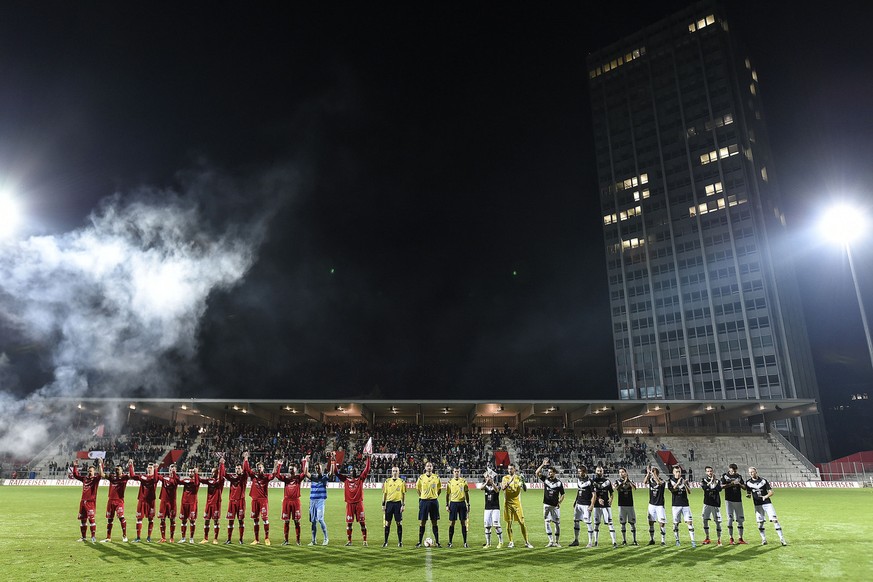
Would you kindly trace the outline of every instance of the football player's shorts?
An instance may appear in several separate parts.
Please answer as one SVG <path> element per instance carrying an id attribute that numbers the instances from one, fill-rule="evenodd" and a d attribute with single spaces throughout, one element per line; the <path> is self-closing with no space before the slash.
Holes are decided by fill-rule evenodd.
<path id="1" fill-rule="evenodd" d="M 299 521 L 301 518 L 301 504 L 299 498 L 295 499 L 284 498 L 282 506 L 282 520 L 286 521 L 291 520 Z"/>
<path id="2" fill-rule="evenodd" d="M 355 502 L 353 503 L 346 503 L 346 520 L 348 524 L 356 521 L 362 524 L 365 520 L 365 514 L 363 502 Z"/>
<path id="3" fill-rule="evenodd" d="M 81 522 L 89 518 L 92 519 L 95 517 L 95 509 L 96 505 L 95 501 L 80 501 L 80 505 L 78 514 L 78 518 Z"/>
<path id="4" fill-rule="evenodd" d="M 514 502 L 505 502 L 503 511 L 504 519 L 508 524 L 513 521 L 516 521 L 520 523 L 524 523 L 524 513 L 520 502 L 516 501 Z"/>
<path id="5" fill-rule="evenodd" d="M 593 524 L 605 523 L 611 526 L 612 522 L 612 518 L 611 507 L 595 507 L 593 515 Z"/>
<path id="6" fill-rule="evenodd" d="M 251 499 L 251 518 L 255 519 L 259 518 L 265 521 L 268 519 L 268 499 Z"/>
<path id="7" fill-rule="evenodd" d="M 244 519 L 245 513 L 245 500 L 242 499 L 238 500 L 231 499 L 228 504 L 228 508 L 226 516 L 227 519 Z"/>
<path id="8" fill-rule="evenodd" d="M 140 520 L 144 518 L 147 518 L 151 520 L 155 518 L 155 505 L 154 501 L 138 500 L 136 515 L 136 519 Z"/>
<path id="9" fill-rule="evenodd" d="M 309 518 L 310 522 L 318 522 L 324 520 L 324 511 L 325 499 L 311 499 L 310 502 L 309 514 Z"/>
<path id="10" fill-rule="evenodd" d="M 702 519 L 707 520 L 712 519 L 718 522 L 722 521 L 721 515 L 720 508 L 704 504 L 703 509 L 702 515 Z"/>
<path id="11" fill-rule="evenodd" d="M 106 514 L 106 519 L 111 519 L 117 515 L 119 519 L 124 519 L 124 500 L 114 500 L 112 501 L 108 501 L 107 505 Z"/>
<path id="12" fill-rule="evenodd" d="M 551 505 L 545 504 L 543 506 L 544 520 L 548 522 L 550 521 L 559 525 L 560 521 L 560 507 Z"/>
<path id="13" fill-rule="evenodd" d="M 216 521 L 220 519 L 220 502 L 216 503 L 207 503 L 205 509 L 203 517 L 206 520 L 216 520 Z"/>
<path id="14" fill-rule="evenodd" d="M 484 526 L 489 527 L 493 526 L 498 527 L 500 526 L 500 509 L 486 509 L 484 512 Z"/>
<path id="15" fill-rule="evenodd" d="M 672 509 L 673 519 L 673 523 L 679 523 L 680 521 L 684 521 L 688 522 L 692 521 L 692 515 L 690 507 L 686 506 L 673 506 Z"/>
<path id="16" fill-rule="evenodd" d="M 768 519 L 771 521 L 776 521 L 777 519 L 775 508 L 772 503 L 766 503 L 762 505 L 755 505 L 756 521 L 759 523 L 766 521 Z"/>
<path id="17" fill-rule="evenodd" d="M 636 524 L 636 517 L 635 508 L 631 506 L 619 506 L 619 522 L 623 524 L 625 523 Z"/>
<path id="18" fill-rule="evenodd" d="M 744 514 L 743 505 L 742 501 L 726 501 L 726 511 L 729 519 L 741 522 L 744 520 Z"/>
<path id="19" fill-rule="evenodd" d="M 161 500 L 160 504 L 158 518 L 163 519 L 168 518 L 175 521 L 177 510 L 177 506 L 175 502 L 172 503 Z"/>
<path id="20" fill-rule="evenodd" d="M 655 505 L 649 504 L 647 513 L 648 515 L 648 521 L 653 522 L 666 523 L 666 516 L 665 507 L 662 505 Z"/>
<path id="21" fill-rule="evenodd" d="M 453 502 L 455 501 L 449 503 L 449 520 L 453 521 L 459 519 L 462 521 L 467 521 L 468 515 L 467 506 L 465 502 Z"/>
<path id="22" fill-rule="evenodd" d="M 591 510 L 589 505 L 584 505 L 576 504 L 574 507 L 574 521 L 582 521 L 588 524 L 592 523 L 591 522 Z"/>

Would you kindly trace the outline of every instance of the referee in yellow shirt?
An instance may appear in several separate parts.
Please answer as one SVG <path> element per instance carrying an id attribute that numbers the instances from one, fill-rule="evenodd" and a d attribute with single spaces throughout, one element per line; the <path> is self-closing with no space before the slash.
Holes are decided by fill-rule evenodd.
<path id="1" fill-rule="evenodd" d="M 438 498 L 442 489 L 440 478 L 433 471 L 433 463 L 427 462 L 425 466 L 425 473 L 418 478 L 416 485 L 419 497 L 419 513 L 418 517 L 420 521 L 419 536 L 419 540 L 416 547 L 421 547 L 425 529 L 426 522 L 430 517 L 436 547 L 442 547 L 439 541 L 439 531 L 438 527 L 439 513 Z"/>
<path id="2" fill-rule="evenodd" d="M 392 519 L 396 521 L 397 525 L 398 547 L 402 547 L 402 513 L 405 508 L 405 500 L 406 482 L 399 478 L 399 467 L 393 466 L 391 470 L 391 478 L 387 479 L 383 485 L 382 509 L 384 514 L 384 539 L 383 548 L 387 547 L 391 524 Z"/>
<path id="3" fill-rule="evenodd" d="M 467 532 L 468 516 L 470 507 L 469 492 L 469 487 L 467 481 L 460 476 L 460 468 L 457 467 L 453 469 L 453 478 L 448 481 L 446 488 L 446 508 L 449 514 L 450 525 L 449 528 L 449 540 L 448 547 L 451 548 L 453 539 L 456 520 L 460 519 L 464 546 L 465 548 L 469 547 L 467 543 Z"/>

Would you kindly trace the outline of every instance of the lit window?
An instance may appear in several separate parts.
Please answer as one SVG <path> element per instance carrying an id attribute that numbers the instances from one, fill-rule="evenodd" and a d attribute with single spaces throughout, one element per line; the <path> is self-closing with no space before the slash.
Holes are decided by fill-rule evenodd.
<path id="1" fill-rule="evenodd" d="M 731 113 L 730 113 L 723 115 L 723 119 L 724 125 L 728 125 L 733 123 L 733 117 Z"/>
<path id="2" fill-rule="evenodd" d="M 714 15 L 709 15 L 695 22 L 690 23 L 688 27 L 689 32 L 692 33 L 715 23 L 715 19 Z"/>
<path id="3" fill-rule="evenodd" d="M 612 214 L 606 215 L 603 217 L 605 225 L 609 225 L 615 223 L 616 221 L 616 214 Z"/>
<path id="4" fill-rule="evenodd" d="M 761 169 L 761 173 L 762 179 L 766 182 L 768 182 L 768 176 L 766 167 L 762 167 Z"/>
<path id="5" fill-rule="evenodd" d="M 632 53 L 632 58 L 635 59 L 640 57 L 640 49 L 635 49 Z"/>
<path id="6" fill-rule="evenodd" d="M 640 183 L 643 184 L 647 184 L 648 182 L 648 178 L 647 174 L 643 173 L 645 174 L 641 174 L 640 179 Z"/>
<path id="7" fill-rule="evenodd" d="M 754 83 L 753 83 L 751 84 L 750 85 L 750 91 L 752 95 L 756 95 L 756 87 Z"/>
<path id="8" fill-rule="evenodd" d="M 751 66 L 750 61 L 747 57 L 745 60 L 745 66 L 747 69 L 751 69 Z"/>
<path id="9" fill-rule="evenodd" d="M 596 72 L 595 70 L 591 70 L 589 73 L 589 78 L 593 79 L 594 78 L 596 77 Z"/>
<path id="10" fill-rule="evenodd" d="M 723 191 L 723 187 L 721 182 L 716 182 L 716 183 L 705 186 L 705 191 L 707 196 L 710 196 L 724 192 Z"/>
<path id="11" fill-rule="evenodd" d="M 755 70 L 752 70 L 751 75 L 752 79 L 757 82 L 758 80 L 757 74 Z"/>
<path id="12" fill-rule="evenodd" d="M 635 237 L 628 240 L 622 240 L 622 247 L 624 250 L 638 248 L 644 244 L 644 240 Z"/>
<path id="13" fill-rule="evenodd" d="M 634 199 L 635 201 L 639 201 L 643 199 L 648 199 L 650 196 L 650 192 L 649 188 L 641 191 L 635 191 L 634 194 Z"/>
<path id="14" fill-rule="evenodd" d="M 619 56 L 617 60 L 617 63 L 619 66 L 624 64 L 624 60 L 623 56 Z"/>
<path id="15" fill-rule="evenodd" d="M 714 15 L 708 15 L 706 18 L 706 25 L 709 25 L 714 24 L 715 20 Z"/>

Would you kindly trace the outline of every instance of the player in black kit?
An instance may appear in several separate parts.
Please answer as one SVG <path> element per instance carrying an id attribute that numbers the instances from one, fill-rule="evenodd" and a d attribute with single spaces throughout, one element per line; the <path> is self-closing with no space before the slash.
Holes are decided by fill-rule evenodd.
<path id="1" fill-rule="evenodd" d="M 593 529 L 591 521 L 591 513 L 593 509 L 593 489 L 594 485 L 593 481 L 589 475 L 585 466 L 579 466 L 577 469 L 577 479 L 578 483 L 577 496 L 574 505 L 574 541 L 569 544 L 569 546 L 579 546 L 579 539 L 580 527 L 579 522 L 582 521 L 586 524 L 588 535 L 588 542 L 587 547 L 593 547 Z"/>
<path id="2" fill-rule="evenodd" d="M 734 535 L 733 525 L 736 520 L 738 533 L 738 544 L 747 544 L 743 538 L 744 530 L 744 515 L 742 498 L 742 494 L 746 489 L 744 480 L 742 476 L 739 472 L 736 464 L 731 463 L 727 472 L 722 475 L 721 480 L 725 496 L 726 511 L 728 516 L 729 544 L 734 545 Z"/>
<path id="3" fill-rule="evenodd" d="M 485 540 L 484 548 L 491 548 L 491 532 L 493 526 L 498 536 L 498 541 L 497 548 L 502 548 L 503 544 L 502 530 L 500 519 L 500 489 L 498 485 L 493 482 L 494 473 L 490 470 L 485 476 L 485 482 L 483 486 L 483 490 L 485 498 L 484 520 L 485 534 Z"/>
<path id="4" fill-rule="evenodd" d="M 548 465 L 550 459 L 544 458 L 543 462 L 537 469 L 535 473 L 536 477 L 543 481 L 544 489 L 544 495 L 543 499 L 544 509 L 545 530 L 549 541 L 546 547 L 561 547 L 559 543 L 560 529 L 560 505 L 563 501 L 565 495 L 563 483 L 557 477 L 555 467 L 549 467 L 547 471 L 547 475 L 543 475 L 543 468 Z M 551 531 L 554 526 L 554 533 Z"/>
<path id="5" fill-rule="evenodd" d="M 670 491 L 672 495 L 673 529 L 677 546 L 680 545 L 679 536 L 679 524 L 683 517 L 687 524 L 692 547 L 696 547 L 692 517 L 689 505 L 689 499 L 690 485 L 686 479 L 682 476 L 680 467 L 674 465 L 673 472 L 673 476 L 667 481 L 667 487 Z"/>
<path id="6" fill-rule="evenodd" d="M 709 532 L 709 520 L 714 519 L 716 524 L 717 540 L 717 545 L 722 546 L 721 536 L 722 534 L 722 520 L 720 511 L 721 503 L 721 499 L 720 492 L 722 489 L 721 481 L 715 476 L 713 468 L 710 465 L 705 468 L 705 476 L 702 483 L 704 502 L 702 518 L 705 535 L 704 545 L 711 543 Z"/>
<path id="7" fill-rule="evenodd" d="M 649 545 L 655 545 L 654 534 L 654 523 L 658 522 L 660 525 L 661 546 L 665 546 L 665 535 L 666 515 L 664 506 L 665 502 L 664 496 L 666 483 L 659 477 L 659 468 L 648 466 L 645 482 L 649 489 L 649 502 L 647 512 L 648 516 L 650 539 Z"/>
<path id="8" fill-rule="evenodd" d="M 599 538 L 599 527 L 601 522 L 605 522 L 608 526 L 613 548 L 617 548 L 616 537 L 612 518 L 611 505 L 613 497 L 612 481 L 604 475 L 604 469 L 602 465 L 595 468 L 594 485 L 594 510 L 593 514 L 594 530 L 594 545 L 597 546 Z"/>
<path id="9" fill-rule="evenodd" d="M 626 468 L 619 468 L 619 477 L 614 484 L 614 488 L 617 493 L 619 510 L 619 519 L 623 541 L 621 545 L 627 545 L 626 534 L 626 524 L 630 524 L 632 536 L 632 545 L 638 545 L 636 537 L 636 518 L 633 497 L 636 485 L 629 477 Z"/>

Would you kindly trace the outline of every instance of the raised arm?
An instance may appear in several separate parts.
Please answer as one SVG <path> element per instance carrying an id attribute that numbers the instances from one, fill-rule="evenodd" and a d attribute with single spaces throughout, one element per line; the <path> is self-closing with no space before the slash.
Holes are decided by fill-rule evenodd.
<path id="1" fill-rule="evenodd" d="M 73 460 L 71 476 L 75 479 L 81 481 L 85 480 L 84 479 L 80 474 L 78 470 L 78 459 Z"/>
<path id="2" fill-rule="evenodd" d="M 369 475 L 371 467 L 371 457 L 368 453 L 366 461 L 365 466 L 360 476 L 362 482 L 366 480 Z"/>
<path id="3" fill-rule="evenodd" d="M 103 459 L 98 459 L 98 473 L 101 479 L 105 479 L 104 466 Z"/>
<path id="4" fill-rule="evenodd" d="M 542 479 L 542 471 L 548 463 L 549 459 L 548 458 L 544 458 L 541 464 L 535 471 L 535 475 L 537 479 Z"/>

